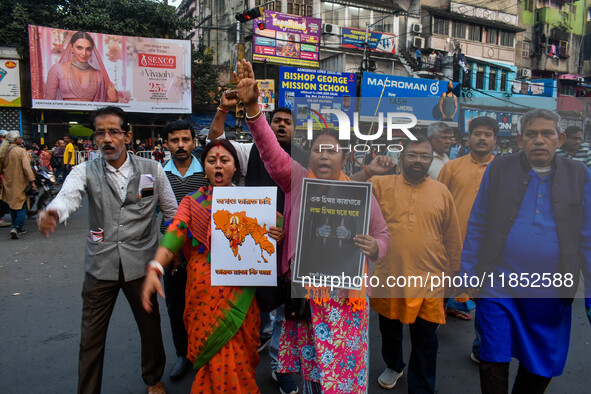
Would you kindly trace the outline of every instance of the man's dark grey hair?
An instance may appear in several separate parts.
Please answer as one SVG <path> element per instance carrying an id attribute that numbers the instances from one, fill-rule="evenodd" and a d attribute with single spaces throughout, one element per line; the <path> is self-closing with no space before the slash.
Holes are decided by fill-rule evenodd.
<path id="1" fill-rule="evenodd" d="M 427 137 L 429 139 L 436 136 L 442 132 L 447 132 L 445 133 L 453 134 L 453 130 L 450 126 L 443 122 L 436 122 L 438 123 L 433 123 L 428 126 Z"/>
<path id="2" fill-rule="evenodd" d="M 556 130 L 558 134 L 562 132 L 560 125 L 561 118 L 559 114 L 554 111 L 540 108 L 526 112 L 521 118 L 520 123 L 520 133 L 522 133 L 525 126 L 530 123 L 534 121 L 534 119 L 541 118 L 549 120 L 554 121 L 556 125 Z"/>

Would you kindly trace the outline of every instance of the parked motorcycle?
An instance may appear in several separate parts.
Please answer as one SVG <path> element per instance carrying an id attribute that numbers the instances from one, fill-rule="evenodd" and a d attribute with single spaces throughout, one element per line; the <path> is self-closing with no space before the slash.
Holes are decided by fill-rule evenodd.
<path id="1" fill-rule="evenodd" d="M 57 194 L 54 188 L 56 181 L 55 175 L 48 168 L 37 163 L 33 163 L 32 167 L 35 174 L 35 182 L 37 189 L 37 193 L 30 196 L 31 202 L 30 208 L 27 213 L 29 217 L 33 216 L 40 210 L 46 207 Z"/>

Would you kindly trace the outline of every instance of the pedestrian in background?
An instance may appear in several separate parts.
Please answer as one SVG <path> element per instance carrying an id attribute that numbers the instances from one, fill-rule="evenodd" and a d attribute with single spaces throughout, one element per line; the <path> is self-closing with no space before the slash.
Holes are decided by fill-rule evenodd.
<path id="1" fill-rule="evenodd" d="M 30 160 L 26 150 L 20 146 L 24 140 L 18 131 L 14 130 L 7 133 L 6 139 L 2 143 L 0 147 L 0 173 L 3 179 L 2 188 L 0 195 L 0 199 L 9 205 L 12 221 L 12 228 L 9 235 L 13 239 L 18 239 L 21 235 L 26 233 L 24 227 L 29 200 L 26 190 L 29 185 L 32 190 L 36 191 L 35 176 L 32 169 Z"/>
<path id="2" fill-rule="evenodd" d="M 51 171 L 53 171 L 51 164 L 51 159 L 52 155 L 49 153 L 48 148 L 46 144 L 42 144 L 40 148 L 38 156 L 41 163 L 41 165 L 46 167 Z"/>
<path id="3" fill-rule="evenodd" d="M 64 163 L 63 161 L 65 149 L 65 141 L 61 139 L 56 142 L 56 146 L 52 158 L 53 160 L 52 167 L 56 169 L 56 178 L 58 183 L 63 183 L 65 177 L 63 173 L 64 169 Z"/>
<path id="4" fill-rule="evenodd" d="M 435 63 L 436 59 L 436 55 L 434 50 L 432 50 L 428 56 L 429 70 L 430 72 L 434 71 Z"/>
<path id="5" fill-rule="evenodd" d="M 449 155 L 450 160 L 453 160 L 459 157 L 460 144 L 457 143 L 457 140 L 455 135 L 451 137 L 451 143 Z"/>
<path id="6" fill-rule="evenodd" d="M 437 122 L 429 125 L 427 135 L 428 138 L 432 147 L 433 160 L 430 164 L 428 174 L 430 178 L 436 180 L 444 164 L 448 162 L 449 158 L 448 154 L 450 150 L 453 133 L 452 129 L 445 122 Z"/>
<path id="7" fill-rule="evenodd" d="M 65 135 L 63 138 L 65 146 L 63 158 L 63 166 L 62 170 L 63 174 L 63 180 L 67 177 L 75 164 L 76 155 L 76 151 L 72 142 L 69 136 Z"/>
<path id="8" fill-rule="evenodd" d="M 165 154 L 160 144 L 158 145 L 157 145 L 152 153 L 152 158 L 158 162 L 162 164 L 164 163 L 165 155 Z"/>
<path id="9" fill-rule="evenodd" d="M 462 240 L 465 239 L 470 213 L 479 189 L 482 178 L 487 167 L 494 158 L 492 151 L 496 143 L 496 137 L 499 131 L 498 122 L 490 117 L 478 117 L 471 121 L 469 127 L 469 142 L 473 148 L 470 153 L 456 160 L 451 160 L 444 165 L 437 180 L 446 185 L 452 195 L 457 211 Z M 471 320 L 469 312 L 474 306 L 474 301 L 464 302 L 450 298 L 446 306 L 446 314 L 463 320 Z M 477 363 L 480 358 L 480 335 L 475 325 L 475 337 L 470 358 Z"/>
<path id="10" fill-rule="evenodd" d="M 422 70 L 423 63 L 422 62 L 422 54 L 420 49 L 418 47 L 416 50 L 416 58 L 419 71 L 420 70 Z"/>
<path id="11" fill-rule="evenodd" d="M 441 66 L 443 59 L 443 55 L 438 51 L 436 51 L 436 55 L 435 62 L 434 70 L 435 72 L 439 72 L 441 70 Z"/>
<path id="12" fill-rule="evenodd" d="M 11 226 L 11 222 L 4 220 L 3 221 L 3 216 L 9 213 L 10 213 L 10 209 L 9 205 L 5 202 L 1 200 L 0 201 L 0 227 L 7 227 Z M 6 130 L 0 130 L 0 147 L 2 143 L 5 140 L 7 132 Z M 3 181 L 3 177 L 0 171 L 0 189 L 1 191 Z"/>
<path id="13" fill-rule="evenodd" d="M 565 129 L 565 140 L 563 145 L 556 152 L 557 155 L 566 157 L 583 162 L 584 163 L 591 168 L 591 149 L 588 147 L 582 144 L 583 140 L 583 136 L 581 128 L 577 126 L 570 126 Z"/>

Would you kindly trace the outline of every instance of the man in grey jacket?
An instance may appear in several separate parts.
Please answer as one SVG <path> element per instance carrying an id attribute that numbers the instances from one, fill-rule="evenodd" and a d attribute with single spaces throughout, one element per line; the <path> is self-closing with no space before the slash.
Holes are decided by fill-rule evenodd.
<path id="1" fill-rule="evenodd" d="M 100 393 L 106 335 L 110 317 L 121 288 L 130 305 L 140 333 L 142 350 L 142 377 L 149 393 L 165 393 L 161 379 L 165 365 L 165 355 L 162 341 L 159 312 L 157 306 L 150 315 L 143 310 L 141 302 L 141 289 L 146 269 L 155 269 L 149 262 L 158 245 L 158 225 L 155 211 L 158 203 L 166 221 L 172 219 L 177 208 L 177 203 L 170 185 L 162 168 L 158 162 L 127 154 L 126 147 L 132 137 L 124 111 L 117 107 L 105 107 L 94 112 L 91 117 L 95 140 L 101 151 L 103 157 L 77 165 L 67 178 L 59 194 L 39 216 L 39 228 L 45 236 L 54 231 L 58 222 L 63 223 L 80 206 L 84 193 L 88 194 L 90 231 L 86 242 L 85 263 L 85 278 L 82 292 L 83 304 L 79 364 L 78 393 Z"/>

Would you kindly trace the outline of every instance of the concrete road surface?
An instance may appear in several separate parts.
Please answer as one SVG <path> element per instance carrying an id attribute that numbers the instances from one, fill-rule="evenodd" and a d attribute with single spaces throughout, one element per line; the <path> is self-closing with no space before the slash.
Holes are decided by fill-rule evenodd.
<path id="1" fill-rule="evenodd" d="M 18 240 L 9 240 L 9 228 L 0 228 L 0 394 L 75 393 L 77 385 L 77 362 L 80 330 L 84 243 L 88 231 L 86 199 L 80 210 L 48 239 L 41 236 L 33 220 L 27 220 L 25 228 L 30 232 Z M 112 317 L 108 334 L 103 379 L 103 393 L 146 393 L 140 370 L 140 338 L 126 298 L 121 293 Z M 440 343 L 437 372 L 437 393 L 479 393 L 478 366 L 469 359 L 474 323 L 452 319 L 438 330 Z M 583 299 L 576 299 L 574 304 L 573 325 L 569 357 L 564 374 L 551 382 L 547 393 L 591 393 L 591 379 L 588 365 L 591 361 L 591 328 L 584 313 Z M 372 312 L 370 332 L 370 378 L 369 393 L 407 393 L 407 381 L 404 377 L 394 390 L 382 390 L 377 383 L 377 377 L 385 367 L 380 354 L 381 343 L 376 314 Z M 164 343 L 168 359 L 164 379 L 169 394 L 189 393 L 194 374 L 192 370 L 183 380 L 173 383 L 167 377 L 176 358 L 172 342 L 168 317 L 164 303 L 159 299 Z M 257 381 L 262 393 L 279 393 L 278 387 L 270 376 L 269 357 L 266 349 L 261 355 L 261 361 L 257 369 Z M 405 332 L 405 359 L 409 356 L 408 330 Z M 513 362 L 512 375 L 517 370 Z"/>

